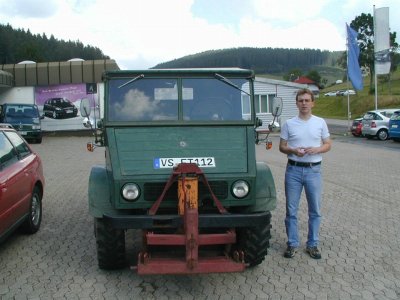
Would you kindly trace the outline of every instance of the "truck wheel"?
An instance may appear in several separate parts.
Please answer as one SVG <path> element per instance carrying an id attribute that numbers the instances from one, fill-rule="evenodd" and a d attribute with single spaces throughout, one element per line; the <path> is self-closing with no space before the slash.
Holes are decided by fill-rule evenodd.
<path id="1" fill-rule="evenodd" d="M 95 235 L 96 239 L 97 251 L 98 264 L 101 269 L 106 269 L 108 270 L 121 268 L 125 266 L 125 235 L 124 230 L 112 228 L 104 219 L 95 218 Z"/>
<path id="2" fill-rule="evenodd" d="M 264 259 L 267 254 L 267 250 L 269 247 L 269 241 L 271 237 L 270 230 L 271 229 L 270 220 L 268 223 L 258 227 L 252 227 L 240 229 L 237 230 L 238 244 L 238 248 L 244 252 L 245 256 L 245 262 L 251 267 L 255 266 L 261 263 Z"/>

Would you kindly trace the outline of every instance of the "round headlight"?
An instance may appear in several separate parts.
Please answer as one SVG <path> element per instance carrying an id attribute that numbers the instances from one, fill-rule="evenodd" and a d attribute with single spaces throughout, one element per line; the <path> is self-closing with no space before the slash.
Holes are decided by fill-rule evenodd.
<path id="1" fill-rule="evenodd" d="M 122 189 L 122 195 L 125 200 L 129 201 L 133 201 L 139 198 L 140 194 L 140 189 L 138 185 L 133 183 L 128 183 L 124 185 Z"/>
<path id="2" fill-rule="evenodd" d="M 242 180 L 239 180 L 234 183 L 232 187 L 232 192 L 235 197 L 239 198 L 243 198 L 247 196 L 249 192 L 249 186 L 247 182 Z"/>

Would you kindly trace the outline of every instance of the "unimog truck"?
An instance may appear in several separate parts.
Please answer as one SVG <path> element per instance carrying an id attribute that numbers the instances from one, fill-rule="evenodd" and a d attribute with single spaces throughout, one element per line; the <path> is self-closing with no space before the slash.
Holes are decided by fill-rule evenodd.
<path id="1" fill-rule="evenodd" d="M 261 263 L 267 254 L 270 239 L 271 212 L 276 206 L 276 191 L 273 177 L 267 163 L 256 161 L 255 144 L 260 141 L 256 130 L 261 124 L 254 113 L 254 73 L 250 70 L 234 68 L 207 69 L 156 69 L 128 71 L 109 71 L 104 73 L 104 115 L 95 126 L 95 142 L 88 143 L 88 150 L 101 146 L 105 148 L 105 165 L 94 165 L 90 173 L 88 192 L 90 213 L 94 218 L 98 265 L 103 269 L 120 268 L 126 266 L 126 231 L 133 229 L 142 235 L 139 253 L 130 255 L 137 255 L 137 265 L 132 267 L 140 274 L 180 274 L 230 272 L 237 272 Z M 90 113 L 93 108 L 87 99 L 81 102 L 81 113 L 88 118 L 87 126 L 92 125 Z M 281 110 L 281 104 L 270 103 L 275 115 Z"/>

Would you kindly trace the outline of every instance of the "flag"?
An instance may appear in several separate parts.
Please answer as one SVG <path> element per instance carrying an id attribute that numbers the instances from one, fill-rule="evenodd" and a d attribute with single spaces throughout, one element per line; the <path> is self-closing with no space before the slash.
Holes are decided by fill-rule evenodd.
<path id="1" fill-rule="evenodd" d="M 390 61 L 390 45 L 389 22 L 389 7 L 381 7 L 383 8 L 374 9 L 374 43 L 375 65 L 375 74 L 388 74 L 390 71 L 391 62 Z"/>
<path id="2" fill-rule="evenodd" d="M 347 66 L 348 76 L 355 90 L 363 90 L 363 80 L 358 60 L 359 55 L 360 51 L 357 41 L 357 32 L 350 27 L 346 23 L 347 31 L 347 37 L 348 51 Z"/>

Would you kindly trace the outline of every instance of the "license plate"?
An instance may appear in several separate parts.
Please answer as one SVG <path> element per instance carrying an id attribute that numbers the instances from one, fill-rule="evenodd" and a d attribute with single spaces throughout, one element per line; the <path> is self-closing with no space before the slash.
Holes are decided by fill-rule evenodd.
<path id="1" fill-rule="evenodd" d="M 19 131 L 20 134 L 24 136 L 25 135 L 27 135 L 27 132 L 25 131 Z"/>
<path id="2" fill-rule="evenodd" d="M 396 124 L 394 124 L 390 127 L 394 128 L 398 128 L 398 125 Z"/>
<path id="3" fill-rule="evenodd" d="M 74 111 L 70 110 L 66 110 L 66 113 L 72 113 Z"/>
<path id="4" fill-rule="evenodd" d="M 181 163 L 194 163 L 203 168 L 208 167 L 215 167 L 215 158 L 213 157 L 192 157 L 188 158 L 186 157 L 184 158 L 154 158 L 153 163 L 154 170 L 155 169 L 168 168 L 172 168 L 177 165 Z"/>

